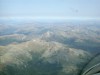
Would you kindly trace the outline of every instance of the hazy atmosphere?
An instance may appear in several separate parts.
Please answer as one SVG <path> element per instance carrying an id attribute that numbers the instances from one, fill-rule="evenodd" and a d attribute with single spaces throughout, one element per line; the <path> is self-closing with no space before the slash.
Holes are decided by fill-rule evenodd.
<path id="1" fill-rule="evenodd" d="M 0 0 L 0 75 L 100 75 L 100 0 Z"/>
<path id="2" fill-rule="evenodd" d="M 86 19 L 91 18 L 96 19 L 100 18 L 100 0 L 0 0 L 0 15 L 1 19 L 2 17 L 9 18 L 7 17 L 21 18 L 19 17 L 24 18 L 41 18 L 52 19 L 50 18 L 55 19 L 61 18 L 63 19 L 67 18 L 68 19 L 74 19 L 72 18 L 77 19 L 77 18 L 80 19 L 84 19 L 84 18 Z"/>

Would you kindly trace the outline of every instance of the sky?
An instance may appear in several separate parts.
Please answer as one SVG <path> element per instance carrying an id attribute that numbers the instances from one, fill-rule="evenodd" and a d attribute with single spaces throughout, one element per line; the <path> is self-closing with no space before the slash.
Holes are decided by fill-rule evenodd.
<path id="1" fill-rule="evenodd" d="M 67 19 L 65 18 L 70 19 L 75 18 L 75 19 L 79 18 L 78 19 L 90 18 L 94 18 L 96 19 L 100 18 L 100 0 L 0 0 L 0 18 L 41 18 L 41 19 L 43 18 L 48 19 L 46 18 L 51 19 Z"/>

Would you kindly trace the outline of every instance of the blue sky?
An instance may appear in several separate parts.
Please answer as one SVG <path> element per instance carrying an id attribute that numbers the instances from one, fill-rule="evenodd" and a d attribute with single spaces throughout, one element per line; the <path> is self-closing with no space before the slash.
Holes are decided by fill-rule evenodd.
<path id="1" fill-rule="evenodd" d="M 75 18 L 100 18 L 100 0 L 0 0 L 0 18 L 10 17 L 11 18 L 48 18 L 52 19 L 61 18 L 69 18 L 69 19 L 73 18 L 77 19 Z"/>

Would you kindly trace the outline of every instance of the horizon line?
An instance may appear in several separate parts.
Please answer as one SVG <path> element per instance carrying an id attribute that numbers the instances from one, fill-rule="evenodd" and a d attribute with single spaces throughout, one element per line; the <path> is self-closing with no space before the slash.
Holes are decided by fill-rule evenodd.
<path id="1" fill-rule="evenodd" d="M 15 16 L 13 17 L 0 17 L 0 19 L 7 19 L 5 20 L 10 19 L 19 19 L 26 20 L 24 19 L 37 20 L 43 20 L 41 19 L 46 20 L 44 19 L 51 20 L 69 20 L 67 19 L 72 20 L 100 20 L 100 17 L 60 17 L 46 16 L 47 17 L 43 16 L 38 17 L 28 16 L 23 16 L 25 17 L 19 16 Z"/>

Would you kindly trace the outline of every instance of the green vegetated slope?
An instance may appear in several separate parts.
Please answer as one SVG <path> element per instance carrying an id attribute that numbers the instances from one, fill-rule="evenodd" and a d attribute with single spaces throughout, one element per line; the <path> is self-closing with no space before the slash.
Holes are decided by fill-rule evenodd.
<path id="1" fill-rule="evenodd" d="M 97 50 L 99 53 L 100 45 L 100 35 L 99 37 L 100 31 L 98 25 L 96 26 L 92 25 L 86 26 L 88 25 L 67 25 L 66 23 L 64 24 L 58 25 L 58 23 L 56 24 L 43 24 L 45 25 L 37 24 L 39 25 L 31 24 L 24 25 L 17 27 L 11 26 L 9 29 L 9 26 L 7 27 L 8 31 L 11 27 L 12 28 L 12 32 L 8 32 L 10 33 L 8 34 L 2 32 L 6 32 L 2 30 L 7 28 L 6 27 L 2 27 L 0 33 L 0 75 L 80 75 L 80 72 L 81 74 L 83 68 L 87 63 L 93 56 L 96 52 Z"/>
<path id="2" fill-rule="evenodd" d="M 35 74 L 38 75 L 48 75 L 52 74 L 53 75 L 58 74 L 58 75 L 63 73 L 66 74 L 73 74 L 73 71 L 75 75 L 76 74 L 81 70 L 83 65 L 84 65 L 86 61 L 88 61 L 90 56 L 91 56 L 88 52 L 81 50 L 70 48 L 67 47 L 62 44 L 55 42 L 46 42 L 41 40 L 35 39 L 37 40 L 33 41 L 32 40 L 27 42 L 16 45 L 9 45 L 5 47 L 3 46 L 0 47 L 0 52 L 1 54 L 0 59 L 1 73 L 8 75 L 29 75 L 37 73 Z"/>

